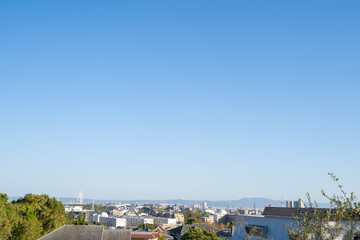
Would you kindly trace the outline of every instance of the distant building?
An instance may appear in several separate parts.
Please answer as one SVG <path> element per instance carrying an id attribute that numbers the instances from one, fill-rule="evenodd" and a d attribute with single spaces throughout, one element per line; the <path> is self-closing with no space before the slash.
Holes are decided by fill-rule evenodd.
<path id="1" fill-rule="evenodd" d="M 175 213 L 171 215 L 173 216 L 172 217 L 176 219 L 176 223 L 179 224 L 183 224 L 185 222 L 184 217 L 185 216 L 181 213 Z"/>
<path id="2" fill-rule="evenodd" d="M 203 209 L 207 209 L 208 208 L 207 203 L 208 202 L 203 202 Z"/>
<path id="3" fill-rule="evenodd" d="M 83 211 L 83 206 L 76 206 L 70 205 L 66 205 L 65 208 L 65 212 L 79 212 Z"/>
<path id="4" fill-rule="evenodd" d="M 161 225 L 159 224 L 172 225 L 176 225 L 177 223 L 175 218 L 167 218 L 155 217 L 154 220 L 154 224 Z"/>
<path id="5" fill-rule="evenodd" d="M 129 217 L 126 217 L 126 221 L 127 227 L 136 227 L 141 224 L 154 224 L 154 218 L 146 217 L 142 217 L 133 216 Z"/>
<path id="6" fill-rule="evenodd" d="M 195 210 L 198 209 L 200 209 L 200 204 L 194 204 L 193 207 Z"/>
<path id="7" fill-rule="evenodd" d="M 109 215 L 105 212 L 97 212 L 99 213 L 95 213 L 92 215 L 93 217 L 92 221 L 96 223 L 100 223 L 100 217 L 108 217 Z"/>
<path id="8" fill-rule="evenodd" d="M 119 228 L 117 227 L 125 228 L 127 224 L 126 223 L 126 218 L 114 217 L 100 217 L 100 218 L 99 222 L 108 227 Z"/>
<path id="9" fill-rule="evenodd" d="M 305 205 L 302 199 L 297 200 L 299 201 L 286 201 L 286 207 L 289 208 L 305 208 Z"/>
<path id="10" fill-rule="evenodd" d="M 205 223 L 215 223 L 215 215 L 208 215 L 210 216 L 205 216 L 200 218 L 201 221 Z"/>
<path id="11" fill-rule="evenodd" d="M 247 209 L 239 209 L 238 213 L 239 211 L 239 215 L 240 214 L 246 215 L 249 214 L 249 210 Z"/>
<path id="12" fill-rule="evenodd" d="M 123 210 L 111 209 L 113 210 L 109 210 L 108 213 L 110 216 L 123 216 L 124 215 L 124 211 Z"/>

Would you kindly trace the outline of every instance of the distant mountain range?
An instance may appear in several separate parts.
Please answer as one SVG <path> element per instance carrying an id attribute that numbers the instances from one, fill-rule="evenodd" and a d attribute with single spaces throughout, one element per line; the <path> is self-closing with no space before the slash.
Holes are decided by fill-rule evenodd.
<path id="1" fill-rule="evenodd" d="M 265 198 L 244 198 L 237 200 L 222 200 L 218 201 L 202 200 L 185 200 L 181 199 L 167 200 L 94 200 L 95 203 L 98 204 L 108 202 L 116 202 L 134 204 L 132 203 L 145 204 L 145 203 L 152 204 L 164 203 L 167 204 L 176 204 L 188 206 L 192 206 L 195 204 L 199 204 L 202 206 L 202 202 L 206 202 L 208 207 L 228 208 L 237 208 L 241 207 L 249 209 L 255 208 L 263 208 L 270 205 L 274 207 L 281 207 L 281 200 L 276 200 Z M 76 203 L 78 198 L 65 198 L 59 197 L 61 198 L 56 198 L 65 204 L 68 203 Z M 318 203 L 319 207 L 329 207 L 329 204 L 323 203 Z M 92 203 L 93 199 L 84 199 L 82 203 Z M 18 199 L 18 197 L 9 197 L 9 200 L 14 200 Z"/>

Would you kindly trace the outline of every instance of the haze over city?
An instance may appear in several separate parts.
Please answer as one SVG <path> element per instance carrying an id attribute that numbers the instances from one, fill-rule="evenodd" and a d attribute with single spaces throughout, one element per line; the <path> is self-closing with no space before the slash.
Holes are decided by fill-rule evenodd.
<path id="1" fill-rule="evenodd" d="M 336 189 L 328 175 L 330 171 L 336 174 L 349 192 L 360 193 L 358 181 L 360 129 L 359 64 L 360 56 L 359 1 L 189 1 L 20 1 L 3 1 L 0 8 L 0 157 L 2 165 L 0 172 L 0 191 L 10 196 L 21 196 L 27 193 L 46 194 L 56 197 L 76 197 L 81 189 L 87 199 L 150 199 L 233 200 L 248 197 L 264 197 L 279 200 L 304 198 L 306 191 L 321 202 L 321 188 L 332 194 Z"/>

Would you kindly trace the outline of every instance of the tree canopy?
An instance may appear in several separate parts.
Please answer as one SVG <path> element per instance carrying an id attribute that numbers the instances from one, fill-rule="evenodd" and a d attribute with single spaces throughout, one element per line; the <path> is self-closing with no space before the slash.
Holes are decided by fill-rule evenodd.
<path id="1" fill-rule="evenodd" d="M 23 197 L 9 203 L 7 195 L 0 193 L 0 239 L 25 240 L 36 239 L 62 226 L 66 223 L 66 219 L 64 205 L 54 198 L 51 198 L 47 195 L 40 195 L 28 194 Z"/>
<path id="2" fill-rule="evenodd" d="M 191 224 L 198 223 L 198 219 L 194 218 L 188 218 L 186 222 L 186 224 Z"/>
<path id="3" fill-rule="evenodd" d="M 212 230 L 206 230 L 198 228 L 194 227 L 196 228 L 191 228 L 181 236 L 181 240 L 200 240 L 198 239 L 207 240 L 221 240 L 221 238 L 217 236 L 215 232 Z"/>

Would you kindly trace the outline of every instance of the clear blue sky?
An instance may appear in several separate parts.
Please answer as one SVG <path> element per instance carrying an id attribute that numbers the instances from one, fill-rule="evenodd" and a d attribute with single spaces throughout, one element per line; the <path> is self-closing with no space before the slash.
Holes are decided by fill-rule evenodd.
<path id="1" fill-rule="evenodd" d="M 248 0 L 238 1 L 187 0 L 175 1 L 136 0 L 132 1 L 35 1 L 1 1 L 0 9 L 0 191 L 12 196 L 19 196 L 29 192 L 44 193 L 54 196 L 75 196 L 83 189 L 85 198 L 108 199 L 238 199 L 244 197 L 267 197 L 277 199 L 298 199 L 308 191 L 318 199 L 322 188 L 331 192 L 335 189 L 326 173 L 333 172 L 342 179 L 346 190 L 359 193 L 360 117 L 360 1 L 252 1 Z"/>

